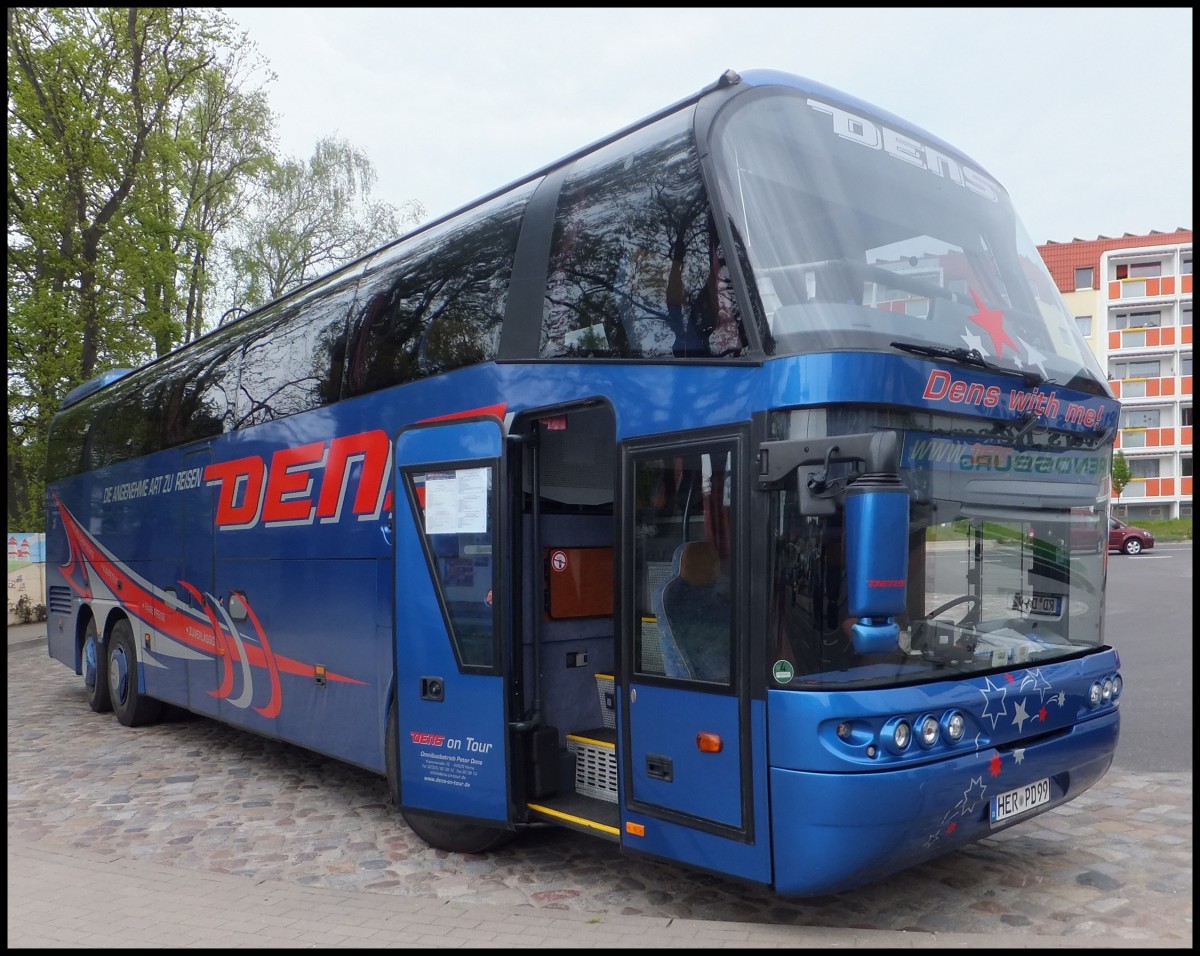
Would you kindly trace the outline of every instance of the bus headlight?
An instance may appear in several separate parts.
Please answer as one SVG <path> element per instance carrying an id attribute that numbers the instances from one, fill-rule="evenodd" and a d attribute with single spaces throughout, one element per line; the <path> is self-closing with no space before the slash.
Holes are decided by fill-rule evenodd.
<path id="1" fill-rule="evenodd" d="M 1111 678 L 1106 678 L 1103 683 L 1102 688 L 1102 700 L 1106 703 L 1111 701 L 1113 694 L 1113 682 Z"/>
<path id="2" fill-rule="evenodd" d="M 932 715 L 924 715 L 919 717 L 916 723 L 919 743 L 921 747 L 926 749 L 930 748 L 937 742 L 940 730 L 938 720 Z"/>
<path id="3" fill-rule="evenodd" d="M 902 718 L 894 718 L 885 725 L 882 737 L 885 745 L 892 753 L 901 754 L 908 748 L 912 739 L 912 728 L 908 721 Z"/>
<path id="4" fill-rule="evenodd" d="M 1103 689 L 1100 682 L 1096 682 L 1089 688 L 1089 702 L 1092 707 L 1097 706 L 1101 703 L 1103 696 Z"/>
<path id="5" fill-rule="evenodd" d="M 954 744 L 960 741 L 965 733 L 965 718 L 961 712 L 955 711 L 949 711 L 942 717 L 942 729 L 948 743 Z"/>
<path id="6" fill-rule="evenodd" d="M 1118 673 L 1112 677 L 1112 697 L 1114 700 L 1119 698 L 1123 689 L 1123 679 Z"/>

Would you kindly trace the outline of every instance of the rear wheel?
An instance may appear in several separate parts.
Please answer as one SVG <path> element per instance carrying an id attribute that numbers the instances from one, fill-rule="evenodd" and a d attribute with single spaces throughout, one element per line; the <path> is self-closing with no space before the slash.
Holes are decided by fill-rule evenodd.
<path id="1" fill-rule="evenodd" d="M 122 620 L 114 625 L 108 641 L 108 686 L 113 711 L 121 724 L 130 727 L 134 727 L 156 722 L 162 714 L 162 702 L 147 696 L 139 691 L 136 648 L 132 629 L 128 621 Z"/>
<path id="2" fill-rule="evenodd" d="M 406 823 L 424 842 L 437 849 L 457 853 L 484 853 L 501 846 L 513 839 L 516 833 L 505 829 L 482 826 L 436 817 L 416 811 L 402 808 L 401 814 Z M 389 708 L 385 737 L 385 762 L 390 801 L 399 805 L 401 800 L 398 761 L 398 742 L 399 738 L 397 709 L 394 701 Z"/>
<path id="3" fill-rule="evenodd" d="M 106 650 L 100 642 L 95 618 L 89 620 L 85 631 L 81 654 L 83 675 L 89 705 L 94 712 L 105 713 L 113 710 L 109 690 Z"/>
<path id="4" fill-rule="evenodd" d="M 1123 546 L 1123 551 L 1128 555 L 1138 555 L 1142 550 L 1142 543 L 1140 539 L 1136 538 L 1128 538 Z"/>

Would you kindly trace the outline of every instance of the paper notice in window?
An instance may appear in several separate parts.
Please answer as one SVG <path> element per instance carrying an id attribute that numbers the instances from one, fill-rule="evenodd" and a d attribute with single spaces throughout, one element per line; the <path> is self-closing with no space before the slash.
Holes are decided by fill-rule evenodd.
<path id="1" fill-rule="evenodd" d="M 432 474 L 427 475 L 425 486 L 425 525 L 427 534 L 482 533 L 487 532 L 487 486 L 488 468 L 479 468 Z"/>

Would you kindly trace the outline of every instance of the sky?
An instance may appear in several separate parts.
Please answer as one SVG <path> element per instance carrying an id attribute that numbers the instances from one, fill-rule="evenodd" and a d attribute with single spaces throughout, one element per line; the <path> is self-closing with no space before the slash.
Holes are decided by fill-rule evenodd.
<path id="1" fill-rule="evenodd" d="M 306 160 L 321 137 L 338 136 L 366 154 L 379 174 L 372 197 L 399 206 L 416 199 L 431 220 L 460 207 L 713 83 L 726 70 L 774 69 L 811 78 L 896 114 L 959 148 L 1006 187 L 1031 238 L 1038 244 L 1192 228 L 1193 19 L 1191 7 L 1031 8 L 458 8 L 391 9 L 331 8 L 223 8 L 255 44 L 278 78 L 266 85 L 282 155 Z"/>

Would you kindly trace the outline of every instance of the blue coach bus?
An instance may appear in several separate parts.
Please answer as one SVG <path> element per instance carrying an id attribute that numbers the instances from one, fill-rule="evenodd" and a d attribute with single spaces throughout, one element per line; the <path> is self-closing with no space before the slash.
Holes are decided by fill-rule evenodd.
<path id="1" fill-rule="evenodd" d="M 378 772 L 407 824 L 430 845 L 456 852 L 487 852 L 534 826 L 570 827 L 641 854 L 807 896 L 855 888 L 1073 800 L 1107 772 L 1119 737 L 1119 656 L 1103 639 L 1106 549 L 1071 544 L 1102 540 L 1118 404 L 1002 187 L 968 156 L 910 123 L 830 88 L 780 72 L 729 72 L 705 89 L 133 371 L 114 370 L 68 394 L 51 427 L 48 463 L 47 597 L 49 654 L 80 674 L 90 707 L 133 727 L 178 707 Z"/>

